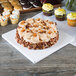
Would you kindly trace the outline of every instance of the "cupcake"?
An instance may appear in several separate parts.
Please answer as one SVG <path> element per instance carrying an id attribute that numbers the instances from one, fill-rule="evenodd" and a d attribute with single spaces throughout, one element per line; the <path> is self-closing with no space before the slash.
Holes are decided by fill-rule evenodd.
<path id="1" fill-rule="evenodd" d="M 32 4 L 30 2 L 26 2 L 23 6 L 23 10 L 29 9 L 32 8 Z"/>
<path id="2" fill-rule="evenodd" d="M 13 10 L 12 13 L 13 15 L 17 15 L 18 17 L 19 20 L 20 14 L 19 10 Z"/>
<path id="3" fill-rule="evenodd" d="M 23 5 L 29 1 L 27 0 L 21 0 L 20 3 L 22 5 Z"/>
<path id="4" fill-rule="evenodd" d="M 67 17 L 67 22 L 69 26 L 76 26 L 76 12 L 72 12 L 68 14 Z"/>
<path id="5" fill-rule="evenodd" d="M 29 0 L 30 3 L 33 4 L 33 2 L 36 0 Z"/>
<path id="6" fill-rule="evenodd" d="M 59 8 L 55 10 L 55 16 L 57 20 L 62 21 L 66 19 L 66 13 L 65 9 L 59 7 Z"/>
<path id="7" fill-rule="evenodd" d="M 11 3 L 15 1 L 20 1 L 18 0 L 7 0 Z"/>
<path id="8" fill-rule="evenodd" d="M 32 1 L 34 0 L 29 0 L 30 3 L 36 8 L 36 7 L 40 7 L 41 6 L 41 2 L 38 0 L 36 0 Z"/>
<path id="9" fill-rule="evenodd" d="M 7 0 L 0 0 L 0 3 L 7 2 L 9 1 Z"/>
<path id="10" fill-rule="evenodd" d="M 12 11 L 12 7 L 4 7 L 4 11 L 8 11 L 11 12 Z"/>
<path id="11" fill-rule="evenodd" d="M 8 23 L 7 17 L 2 16 L 1 19 L 1 26 L 6 26 Z"/>
<path id="12" fill-rule="evenodd" d="M 4 2 L 0 5 L 4 8 L 5 7 L 12 7 L 10 3 L 8 2 Z"/>
<path id="13" fill-rule="evenodd" d="M 11 2 L 11 4 L 12 6 L 19 5 L 19 1 L 15 1 Z"/>
<path id="14" fill-rule="evenodd" d="M 49 3 L 45 3 L 45 5 L 44 3 L 42 7 L 43 13 L 44 15 L 48 16 L 52 15 L 54 11 L 52 10 L 54 10 L 53 5 L 52 5 Z"/>
<path id="15" fill-rule="evenodd" d="M 5 11 L 1 14 L 4 16 L 6 16 L 9 21 L 10 16 L 10 12 L 9 11 Z"/>
<path id="16" fill-rule="evenodd" d="M 14 10 L 17 10 L 22 11 L 22 6 L 20 5 L 15 5 L 14 8 Z"/>
<path id="17" fill-rule="evenodd" d="M 15 15 L 10 15 L 10 19 L 12 24 L 17 24 L 19 20 L 17 15 L 13 14 Z"/>

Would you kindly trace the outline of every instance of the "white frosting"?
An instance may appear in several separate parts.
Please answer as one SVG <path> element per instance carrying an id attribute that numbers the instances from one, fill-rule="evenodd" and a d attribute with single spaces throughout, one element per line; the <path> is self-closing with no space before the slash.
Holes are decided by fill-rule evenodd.
<path id="1" fill-rule="evenodd" d="M 47 42 L 50 40 L 50 37 L 48 37 L 48 34 L 42 33 L 44 34 L 40 34 L 40 37 L 42 41 Z"/>
<path id="2" fill-rule="evenodd" d="M 26 3 L 22 3 L 21 1 L 21 5 L 24 5 Z"/>
<path id="3" fill-rule="evenodd" d="M 27 8 L 23 7 L 23 10 L 26 10 L 31 8 L 33 6 L 31 6 Z"/>
<path id="4" fill-rule="evenodd" d="M 31 40 L 32 33 L 28 33 L 24 32 L 23 35 L 24 40 L 26 40 L 28 42 L 32 41 Z"/>
<path id="5" fill-rule="evenodd" d="M 18 19 L 18 16 L 14 14 L 15 15 L 10 15 L 10 17 L 14 19 Z"/>
<path id="6" fill-rule="evenodd" d="M 32 5 L 35 7 L 41 7 L 34 4 Z"/>
<path id="7" fill-rule="evenodd" d="M 35 23 L 34 22 L 34 19 L 33 18 L 29 18 L 25 20 L 27 21 L 26 22 L 30 23 L 31 24 Z"/>
<path id="8" fill-rule="evenodd" d="M 20 11 L 22 9 L 18 9 L 14 8 L 14 10 L 16 10 Z"/>
<path id="9" fill-rule="evenodd" d="M 0 5 L 3 7 L 4 7 L 4 5 Z"/>
<path id="10" fill-rule="evenodd" d="M 13 13 L 12 14 L 20 15 L 18 14 L 20 14 L 19 10 L 15 10 L 11 12 Z"/>
<path id="11" fill-rule="evenodd" d="M 10 9 L 4 8 L 4 11 L 10 11 L 8 12 L 12 11 L 11 6 Z"/>
<path id="12" fill-rule="evenodd" d="M 2 14 L 3 16 L 8 15 L 10 15 L 10 12 L 8 11 L 4 11 Z"/>
<path id="13" fill-rule="evenodd" d="M 51 24 L 52 29 L 50 30 L 56 31 L 57 33 L 57 29 L 55 25 L 56 24 Z M 55 30 L 53 30 L 53 29 L 54 29 Z"/>
<path id="14" fill-rule="evenodd" d="M 18 29 L 18 31 L 20 38 L 23 37 L 23 32 L 21 32 L 22 28 L 20 29 Z"/>
<path id="15" fill-rule="evenodd" d="M 31 43 L 48 42 L 50 39 L 53 38 L 57 36 L 57 29 L 54 22 L 54 24 L 50 24 L 47 22 L 49 25 L 46 25 L 49 26 L 50 29 L 49 30 L 48 29 L 43 29 L 42 26 L 40 26 L 41 24 L 38 24 L 38 27 L 31 27 L 29 28 L 29 32 L 27 32 L 27 29 L 25 27 L 27 24 L 26 24 L 28 22 L 28 23 L 35 24 L 38 21 L 36 19 L 33 19 L 31 18 L 31 19 L 27 19 L 25 23 L 21 24 L 21 22 L 19 24 L 20 27 L 22 27 L 22 28 L 17 28 L 18 29 L 18 32 L 20 37 L 23 37 L 24 40 L 28 42 L 31 42 Z M 40 33 L 40 30 L 42 30 L 42 31 L 46 31 L 46 33 L 44 32 L 43 33 Z M 25 28 L 25 31 L 24 31 L 23 32 L 21 31 L 22 30 L 22 28 Z M 33 36 L 33 33 L 36 33 L 36 36 Z M 42 22 L 43 20 L 40 19 L 40 22 L 38 22 L 39 23 Z M 51 31 L 51 33 L 48 33 L 49 30 Z M 30 32 L 31 29 L 33 31 L 33 33 L 32 32 Z M 39 29 L 41 29 L 39 30 Z M 34 25 L 33 25 L 34 26 Z M 40 26 L 40 27 L 39 26 Z M 46 26 L 45 26 L 46 27 Z M 40 40 L 41 39 L 41 40 Z"/>
<path id="16" fill-rule="evenodd" d="M 2 16 L 1 19 L 2 21 L 6 21 L 7 19 L 7 17 Z"/>
<path id="17" fill-rule="evenodd" d="M 30 42 L 35 43 L 39 43 L 40 39 L 39 41 L 39 35 L 38 35 L 35 37 L 32 36 Z"/>
<path id="18" fill-rule="evenodd" d="M 53 10 L 53 5 L 52 5 L 49 3 L 45 3 L 44 5 L 43 3 L 42 9 L 43 9 L 47 11 Z"/>
<path id="19" fill-rule="evenodd" d="M 48 38 L 53 38 L 57 36 L 57 34 L 53 32 L 49 35 L 48 33 Z"/>
<path id="20" fill-rule="evenodd" d="M 66 11 L 63 9 L 59 7 L 59 8 L 55 10 L 55 15 L 62 15 L 66 14 Z"/>
<path id="21" fill-rule="evenodd" d="M 73 17 L 71 13 L 67 15 L 67 18 L 73 20 L 75 20 L 76 18 L 76 17 Z"/>
<path id="22" fill-rule="evenodd" d="M 30 1 L 31 5 L 32 4 L 34 3 Z"/>
<path id="23" fill-rule="evenodd" d="M 30 1 L 31 4 L 35 7 L 41 7 L 34 4 L 34 3 Z"/>
<path id="24" fill-rule="evenodd" d="M 22 20 L 21 23 L 20 21 L 18 25 L 21 27 L 25 27 L 28 23 L 26 23 L 26 22 L 22 24 Z"/>

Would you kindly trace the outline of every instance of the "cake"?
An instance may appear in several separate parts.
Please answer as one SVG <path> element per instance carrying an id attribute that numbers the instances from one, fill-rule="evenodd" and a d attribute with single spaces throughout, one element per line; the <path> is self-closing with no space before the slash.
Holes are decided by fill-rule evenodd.
<path id="1" fill-rule="evenodd" d="M 67 17 L 67 22 L 69 26 L 76 26 L 76 12 L 72 12 L 68 14 Z"/>
<path id="2" fill-rule="evenodd" d="M 30 49 L 44 49 L 50 47 L 56 43 L 57 43 L 58 39 L 59 39 L 59 35 L 58 31 L 56 27 L 56 23 L 51 21 L 45 20 L 43 20 L 39 18 L 35 19 L 34 18 L 30 18 L 19 22 L 18 26 L 16 30 L 16 39 L 17 43 L 18 43 L 24 46 L 25 47 L 29 48 Z"/>
<path id="3" fill-rule="evenodd" d="M 62 21 L 66 19 L 66 13 L 65 9 L 59 7 L 59 8 L 55 10 L 55 16 L 57 20 Z"/>
<path id="4" fill-rule="evenodd" d="M 42 7 L 43 13 L 44 15 L 49 16 L 53 15 L 54 11 L 53 5 L 52 5 L 49 3 L 45 3 L 45 5 L 44 3 Z"/>

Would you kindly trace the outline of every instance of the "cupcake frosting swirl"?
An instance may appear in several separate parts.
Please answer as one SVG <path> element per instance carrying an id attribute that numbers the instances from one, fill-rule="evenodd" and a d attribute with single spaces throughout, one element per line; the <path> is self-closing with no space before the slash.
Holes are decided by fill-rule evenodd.
<path id="1" fill-rule="evenodd" d="M 6 21 L 7 19 L 7 17 L 2 16 L 1 19 L 2 21 Z"/>
<path id="2" fill-rule="evenodd" d="M 76 12 L 72 12 L 68 14 L 67 17 L 69 19 L 76 19 Z"/>
<path id="3" fill-rule="evenodd" d="M 10 15 L 10 17 L 14 19 L 18 19 L 17 15 L 13 14 L 15 15 Z"/>
<path id="4" fill-rule="evenodd" d="M 8 11 L 6 11 L 2 13 L 4 15 L 2 16 L 8 15 L 11 13 Z"/>
<path id="5" fill-rule="evenodd" d="M 15 10 L 11 13 L 13 14 L 17 14 L 16 15 L 20 14 L 19 10 Z"/>
<path id="6" fill-rule="evenodd" d="M 66 11 L 62 8 L 59 7 L 59 8 L 55 10 L 55 15 L 62 15 L 66 14 Z"/>
<path id="7" fill-rule="evenodd" d="M 53 5 L 52 5 L 49 3 L 45 3 L 44 5 L 43 3 L 42 9 L 43 9 L 47 11 L 53 10 Z"/>

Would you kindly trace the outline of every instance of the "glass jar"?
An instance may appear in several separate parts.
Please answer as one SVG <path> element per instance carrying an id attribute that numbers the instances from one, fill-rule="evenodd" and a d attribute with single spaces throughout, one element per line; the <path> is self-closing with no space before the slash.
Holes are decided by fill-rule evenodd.
<path id="1" fill-rule="evenodd" d="M 65 0 L 65 5 L 67 9 L 72 11 L 76 11 L 76 0 Z"/>

